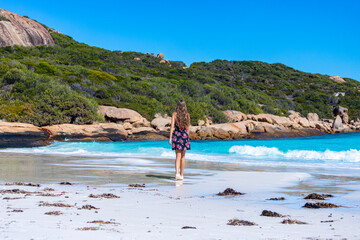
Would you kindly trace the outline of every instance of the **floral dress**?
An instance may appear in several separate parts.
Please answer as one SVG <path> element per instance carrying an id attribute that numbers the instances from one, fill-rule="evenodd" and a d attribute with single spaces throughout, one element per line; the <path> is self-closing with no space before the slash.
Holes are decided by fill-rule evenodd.
<path id="1" fill-rule="evenodd" d="M 175 129 L 173 133 L 172 144 L 172 150 L 190 150 L 190 140 L 188 132 L 186 129 L 187 128 L 179 128 L 175 122 Z"/>

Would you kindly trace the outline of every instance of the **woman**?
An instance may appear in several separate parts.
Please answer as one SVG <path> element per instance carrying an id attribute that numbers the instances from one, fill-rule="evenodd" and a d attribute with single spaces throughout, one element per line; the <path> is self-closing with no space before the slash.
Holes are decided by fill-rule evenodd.
<path id="1" fill-rule="evenodd" d="M 190 124 L 190 116 L 187 110 L 186 103 L 182 100 L 180 100 L 177 105 L 176 110 L 172 115 L 172 119 L 171 123 L 170 134 L 169 145 L 172 145 L 172 150 L 175 150 L 176 156 L 175 164 L 176 176 L 176 180 L 184 180 L 183 174 L 185 165 L 185 154 L 186 150 L 190 150 L 190 141 L 188 133 L 189 128 Z M 180 173 L 179 171 L 180 168 Z"/>

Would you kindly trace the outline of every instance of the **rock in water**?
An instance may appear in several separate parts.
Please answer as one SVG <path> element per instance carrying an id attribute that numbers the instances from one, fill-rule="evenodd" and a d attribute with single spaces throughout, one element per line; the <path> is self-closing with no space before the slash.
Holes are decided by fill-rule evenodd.
<path id="1" fill-rule="evenodd" d="M 55 45 L 55 43 L 47 29 L 37 22 L 28 18 L 19 15 L 0 8 L 0 16 L 6 20 L 0 20 L 0 47 L 11 46 L 13 45 L 30 46 Z"/>

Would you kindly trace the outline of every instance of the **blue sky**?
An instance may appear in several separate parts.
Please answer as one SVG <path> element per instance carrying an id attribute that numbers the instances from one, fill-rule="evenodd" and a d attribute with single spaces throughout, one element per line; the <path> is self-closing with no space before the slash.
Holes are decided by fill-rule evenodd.
<path id="1" fill-rule="evenodd" d="M 216 59 L 237 60 L 257 60 L 271 63 L 280 62 L 296 69 L 308 72 L 350 77 L 360 81 L 360 1 L 354 0 L 333 1 L 311 0 L 291 0 L 283 1 L 279 0 L 215 1 L 210 0 L 204 1 L 135 1 L 115 1 L 105 0 L 101 1 L 83 0 L 42 1 L 26 0 L 0 0 L 0 7 L 19 14 L 28 16 L 71 36 L 78 41 L 112 50 L 134 51 L 156 53 L 162 52 L 168 60 L 183 60 L 187 65 L 199 61 L 211 61 Z"/>

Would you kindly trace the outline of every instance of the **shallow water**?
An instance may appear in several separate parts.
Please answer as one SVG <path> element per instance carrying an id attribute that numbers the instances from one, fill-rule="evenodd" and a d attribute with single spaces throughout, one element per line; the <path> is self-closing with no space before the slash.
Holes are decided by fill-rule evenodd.
<path id="1" fill-rule="evenodd" d="M 261 210 L 268 209 L 290 215 L 298 219 L 312 222 L 311 227 L 319 228 L 325 226 L 320 220 L 335 219 L 328 229 L 335 227 L 345 232 L 347 225 L 352 225 L 358 220 L 360 205 L 360 174 L 358 157 L 360 134 L 342 134 L 305 138 L 270 140 L 214 141 L 192 141 L 192 151 L 187 152 L 187 157 L 184 181 L 175 181 L 174 176 L 174 155 L 166 141 L 148 142 L 102 143 L 84 143 L 58 142 L 46 147 L 17 149 L 0 149 L 0 182 L 3 188 L 23 188 L 18 186 L 4 186 L 4 182 L 34 182 L 65 191 L 69 197 L 60 201 L 73 201 L 77 198 L 83 200 L 88 194 L 106 191 L 122 196 L 110 205 L 123 207 L 119 213 L 127 218 L 123 222 L 129 223 L 129 218 L 133 217 L 136 224 L 157 206 L 159 210 L 150 217 L 155 220 L 152 225 L 158 224 L 159 218 L 157 214 L 163 212 L 166 207 L 183 205 L 176 218 L 195 219 L 201 217 L 201 222 L 208 221 L 212 217 L 219 227 L 218 219 L 222 217 L 222 224 L 232 217 L 254 218 L 256 223 L 262 224 L 264 230 L 284 227 L 277 223 L 271 223 L 272 219 L 264 219 L 260 216 Z M 334 195 L 328 202 L 344 206 L 338 209 L 321 209 L 315 210 L 302 208 L 305 203 L 304 196 L 312 192 L 325 193 Z M 228 187 L 246 193 L 240 197 L 230 198 L 217 197 L 216 193 Z M 38 206 L 38 201 L 49 200 L 26 197 L 26 212 L 34 206 Z M 144 190 L 126 188 L 130 183 L 147 183 Z M 134 217 L 132 212 L 150 201 L 151 205 Z M 83 214 L 73 214 L 67 215 L 73 219 L 79 217 L 77 224 L 85 222 Z M 79 183 L 74 186 L 62 186 L 55 184 L 64 181 Z M 147 198 L 139 204 L 140 196 L 153 193 L 154 198 Z M 286 201 L 268 201 L 272 197 L 285 197 Z M 12 229 L 19 229 L 19 225 L 29 226 L 28 222 L 15 219 L 21 222 Z M 95 214 L 97 220 L 107 206 L 100 206 L 102 210 Z M 106 219 L 115 218 L 111 208 L 109 216 L 105 215 Z M 44 214 L 35 208 L 38 214 L 33 216 L 37 219 Z M 21 199 L 18 208 L 23 206 L 25 200 Z M 100 202 L 96 200 L 94 205 L 99 207 Z M 183 209 L 192 209 L 184 213 Z M 13 225 L 14 219 L 9 219 Z M 170 219 L 165 215 L 164 219 Z M 203 211 L 199 214 L 201 207 Z M 147 217 L 145 223 L 149 221 Z"/>
<path id="2" fill-rule="evenodd" d="M 240 164 L 244 165 L 298 167 L 317 167 L 331 169 L 341 169 L 342 173 L 348 170 L 360 170 L 360 133 L 349 133 L 345 134 L 339 134 L 307 137 L 286 139 L 262 140 L 208 141 L 191 141 L 191 150 L 187 152 L 186 159 L 196 161 L 220 162 Z M 0 152 L 9 152 L 33 154 L 39 155 L 48 154 L 63 156 L 110 157 L 108 158 L 124 157 L 157 158 L 170 159 L 174 157 L 174 153 L 166 141 L 145 141 L 143 142 L 122 142 L 112 143 L 90 142 L 56 142 L 49 146 L 34 148 L 6 149 L 0 150 Z"/>
<path id="3" fill-rule="evenodd" d="M 4 149 L 0 150 L 0 181 L 24 181 L 48 183 L 54 183 L 62 181 L 73 181 L 82 183 L 99 185 L 108 184 L 126 184 L 137 182 L 159 185 L 174 185 L 174 153 L 166 141 L 145 141 L 143 142 L 126 142 L 110 143 L 88 142 L 56 142 L 49 146 L 34 148 Z M 359 182 L 360 170 L 360 133 L 352 133 L 348 134 L 340 134 L 288 139 L 264 140 L 210 141 L 192 141 L 191 145 L 192 149 L 186 153 L 187 164 L 185 173 L 188 180 L 216 174 L 223 171 L 264 171 L 287 172 L 303 172 L 311 174 L 312 178 L 299 187 L 299 191 L 311 188 L 320 190 L 324 188 L 332 192 L 342 191 L 346 188 L 337 186 L 349 186 Z M 189 180 L 187 184 L 193 184 Z"/>

